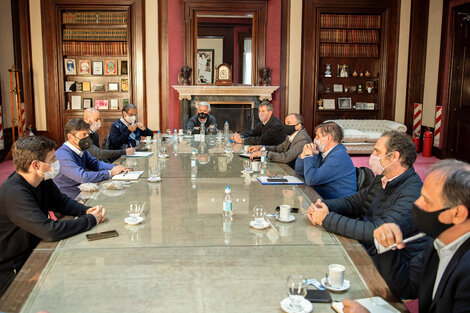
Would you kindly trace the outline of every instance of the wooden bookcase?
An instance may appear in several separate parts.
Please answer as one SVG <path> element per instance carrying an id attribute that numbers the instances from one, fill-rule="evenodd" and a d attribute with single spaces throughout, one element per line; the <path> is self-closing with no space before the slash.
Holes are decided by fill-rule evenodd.
<path id="1" fill-rule="evenodd" d="M 49 109 L 56 111 L 57 121 L 55 127 L 49 127 L 50 119 L 48 114 L 48 130 L 49 136 L 59 142 L 63 140 L 63 126 L 72 118 L 82 118 L 84 109 L 91 106 L 100 109 L 102 124 L 99 133 L 101 142 L 107 135 L 111 124 L 120 117 L 123 105 L 129 102 L 137 105 L 139 120 L 146 123 L 143 71 L 143 44 L 142 40 L 143 22 L 137 18 L 142 14 L 142 0 L 118 1 L 87 1 L 87 5 L 73 0 L 46 0 L 42 11 L 52 17 L 52 22 L 45 26 L 53 35 L 49 42 L 57 42 L 52 48 L 52 56 L 45 55 L 46 63 L 56 61 L 57 66 L 55 71 L 48 67 L 46 73 L 49 78 L 45 83 L 50 86 L 54 84 L 56 88 L 50 88 L 47 97 L 57 97 L 55 103 L 47 103 Z M 140 64 L 140 70 L 136 69 Z"/>
<path id="2" fill-rule="evenodd" d="M 307 130 L 312 133 L 314 127 L 326 120 L 333 119 L 393 119 L 394 111 L 394 88 L 396 56 L 396 34 L 390 22 L 398 16 L 391 16 L 397 9 L 392 0 L 381 3 L 366 0 L 348 1 L 305 0 L 306 4 L 304 12 L 304 34 L 301 113 L 304 117 Z M 331 69 L 327 72 L 328 64 Z"/>

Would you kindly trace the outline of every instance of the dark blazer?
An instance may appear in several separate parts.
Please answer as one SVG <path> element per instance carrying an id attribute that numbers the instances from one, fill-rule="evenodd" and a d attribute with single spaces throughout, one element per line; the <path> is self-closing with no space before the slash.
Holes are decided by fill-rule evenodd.
<path id="1" fill-rule="evenodd" d="M 291 142 L 287 136 L 284 142 L 276 146 L 266 146 L 267 154 L 267 160 L 280 163 L 286 163 L 293 168 L 297 158 L 302 152 L 304 145 L 312 142 L 310 137 L 304 128 L 300 129 Z"/>
<path id="2" fill-rule="evenodd" d="M 215 133 L 217 133 L 217 127 L 216 118 L 212 115 L 209 114 L 204 124 L 205 126 L 205 130 L 206 134 L 210 132 Z M 187 124 L 187 129 L 192 131 L 193 134 L 199 134 L 200 130 L 198 129 L 194 129 L 194 127 L 200 127 L 200 122 L 197 115 L 195 115 L 190 118 Z M 215 126 L 209 132 L 209 126 L 212 126 L 211 125 Z"/>
<path id="3" fill-rule="evenodd" d="M 109 148 L 115 150 L 119 150 L 126 149 L 130 147 L 136 147 L 136 141 L 140 141 L 141 136 L 153 136 L 153 132 L 147 128 L 143 131 L 138 128 L 136 128 L 134 132 L 135 138 L 131 138 L 131 132 L 125 124 L 119 119 L 111 125 L 109 137 Z"/>
<path id="4" fill-rule="evenodd" d="M 96 132 L 90 132 L 90 139 L 91 137 L 93 143 L 89 149 L 87 150 L 91 155 L 100 160 L 109 160 L 113 161 L 121 156 L 126 154 L 126 149 L 117 150 L 113 150 L 103 149 L 99 147 L 99 134 Z"/>
<path id="5" fill-rule="evenodd" d="M 248 145 L 277 145 L 281 144 L 284 140 L 286 136 L 284 132 L 282 122 L 277 118 L 273 114 L 266 124 L 264 124 L 261 122 L 253 129 L 240 134 L 241 138 L 243 138 L 243 144 Z"/>
<path id="6" fill-rule="evenodd" d="M 376 257 L 374 261 L 382 266 L 382 275 L 392 291 L 396 296 L 408 298 L 419 298 L 419 313 L 425 313 L 434 312 L 438 313 L 457 312 L 470 312 L 470 237 L 460 247 L 453 256 L 444 272 L 439 283 L 434 299 L 432 299 L 433 290 L 438 268 L 439 261 L 439 257 L 437 252 L 433 245 L 433 240 L 430 240 L 425 250 L 416 256 L 409 262 L 403 262 L 396 264 L 393 262 L 395 251 L 390 251 Z"/>

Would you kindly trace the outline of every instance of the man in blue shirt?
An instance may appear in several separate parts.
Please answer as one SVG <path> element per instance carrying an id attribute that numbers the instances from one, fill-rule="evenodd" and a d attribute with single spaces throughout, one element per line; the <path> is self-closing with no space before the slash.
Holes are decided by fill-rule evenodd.
<path id="1" fill-rule="evenodd" d="M 90 125 L 85 122 L 81 119 L 71 119 L 65 126 L 65 135 L 67 140 L 56 152 L 56 158 L 60 164 L 60 172 L 54 179 L 54 181 L 61 191 L 73 199 L 80 193 L 78 186 L 83 183 L 92 183 L 106 180 L 119 173 L 128 170 L 126 167 L 119 165 L 114 165 L 98 160 L 87 151 L 93 143 L 89 135 Z"/>
<path id="2" fill-rule="evenodd" d="M 111 125 L 109 137 L 109 149 L 116 150 L 126 149 L 130 147 L 136 147 L 138 141 L 140 141 L 142 136 L 153 136 L 153 132 L 149 129 L 144 126 L 143 123 L 136 121 L 137 107 L 133 104 L 129 103 L 124 106 L 122 112 L 122 117 Z"/>
<path id="3" fill-rule="evenodd" d="M 333 122 L 327 122 L 317 126 L 315 130 L 316 136 L 313 143 L 305 145 L 303 151 L 296 161 L 295 166 L 296 173 L 304 177 L 307 184 L 313 186 L 323 199 L 330 199 L 343 198 L 354 194 L 357 190 L 357 181 L 355 168 L 350 157 L 347 153 L 346 148 L 341 143 L 343 136 L 343 130 L 339 125 Z"/>

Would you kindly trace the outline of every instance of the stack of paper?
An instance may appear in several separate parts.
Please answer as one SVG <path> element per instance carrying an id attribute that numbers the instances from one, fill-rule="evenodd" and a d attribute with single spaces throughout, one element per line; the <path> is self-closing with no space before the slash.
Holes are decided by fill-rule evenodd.
<path id="1" fill-rule="evenodd" d="M 116 175 L 112 177 L 112 180 L 138 180 L 143 173 L 145 171 L 127 171 L 120 174 Z"/>

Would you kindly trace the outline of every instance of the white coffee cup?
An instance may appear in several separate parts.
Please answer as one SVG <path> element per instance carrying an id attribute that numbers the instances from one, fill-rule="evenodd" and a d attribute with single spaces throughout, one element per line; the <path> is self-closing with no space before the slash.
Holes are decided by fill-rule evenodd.
<path id="1" fill-rule="evenodd" d="M 260 162 L 256 161 L 252 161 L 254 162 L 251 162 L 251 167 L 254 172 L 259 172 L 260 168 Z"/>
<path id="2" fill-rule="evenodd" d="M 332 287 L 339 288 L 343 287 L 344 283 L 345 266 L 338 264 L 330 264 L 329 267 L 328 282 Z"/>
<path id="3" fill-rule="evenodd" d="M 280 205 L 280 211 L 279 218 L 282 220 L 288 220 L 290 216 L 291 210 L 291 206 L 283 204 L 284 205 Z"/>
<path id="4" fill-rule="evenodd" d="M 183 135 L 183 129 L 179 129 L 179 135 Z"/>

